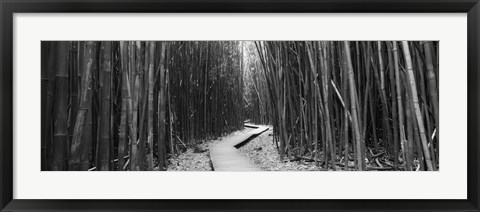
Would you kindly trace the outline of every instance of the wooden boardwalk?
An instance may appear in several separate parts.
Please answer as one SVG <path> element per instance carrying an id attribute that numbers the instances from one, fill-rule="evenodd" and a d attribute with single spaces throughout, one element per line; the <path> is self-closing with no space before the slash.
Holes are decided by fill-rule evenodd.
<path id="1" fill-rule="evenodd" d="M 210 153 L 210 157 L 215 171 L 261 171 L 261 169 L 257 167 L 251 162 L 247 159 L 242 156 L 236 148 L 240 146 L 257 136 L 269 129 L 268 127 L 262 126 L 257 126 L 249 124 L 245 124 L 245 127 L 253 128 L 257 128 L 255 129 L 239 135 L 225 137 L 223 140 L 216 144 L 211 144 L 209 147 Z"/>

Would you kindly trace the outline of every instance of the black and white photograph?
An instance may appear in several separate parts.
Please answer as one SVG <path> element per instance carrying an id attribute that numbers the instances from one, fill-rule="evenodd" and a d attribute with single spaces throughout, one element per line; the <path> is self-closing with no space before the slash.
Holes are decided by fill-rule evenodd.
<path id="1" fill-rule="evenodd" d="M 41 154 L 41 171 L 228 171 L 232 172 L 287 171 L 439 171 L 439 41 L 422 40 L 296 41 L 236 40 L 208 41 L 151 41 L 147 40 L 113 41 L 74 41 L 41 41 Z"/>

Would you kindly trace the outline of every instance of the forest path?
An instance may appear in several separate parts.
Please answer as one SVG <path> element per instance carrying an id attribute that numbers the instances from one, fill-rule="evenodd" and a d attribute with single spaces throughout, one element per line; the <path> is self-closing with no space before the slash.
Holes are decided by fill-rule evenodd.
<path id="1" fill-rule="evenodd" d="M 258 126 L 250 124 L 245 124 L 245 127 L 257 128 L 242 134 L 224 138 L 220 142 L 215 144 L 211 144 L 209 148 L 210 152 L 210 157 L 215 171 L 261 171 L 261 169 L 257 167 L 250 161 L 246 158 L 244 158 L 236 148 L 240 146 L 257 136 L 269 129 L 269 127 L 263 126 Z"/>

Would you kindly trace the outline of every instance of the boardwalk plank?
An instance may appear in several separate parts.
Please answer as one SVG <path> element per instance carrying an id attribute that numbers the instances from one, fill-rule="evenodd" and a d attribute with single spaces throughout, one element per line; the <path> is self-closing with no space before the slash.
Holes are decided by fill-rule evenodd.
<path id="1" fill-rule="evenodd" d="M 254 130 L 238 135 L 231 137 L 226 137 L 220 142 L 216 144 L 211 144 L 209 148 L 210 150 L 210 155 L 214 170 L 217 171 L 261 171 L 261 169 L 257 167 L 250 161 L 242 156 L 236 148 L 239 145 L 246 140 L 251 139 L 259 135 L 270 128 L 263 126 L 257 126 L 250 124 L 245 124 L 246 127 L 255 128 Z"/>

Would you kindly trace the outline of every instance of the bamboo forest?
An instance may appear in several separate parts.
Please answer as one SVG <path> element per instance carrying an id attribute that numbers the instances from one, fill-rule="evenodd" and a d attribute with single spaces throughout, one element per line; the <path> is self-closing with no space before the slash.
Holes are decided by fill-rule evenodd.
<path id="1" fill-rule="evenodd" d="M 41 41 L 41 171 L 439 171 L 439 41 Z"/>

